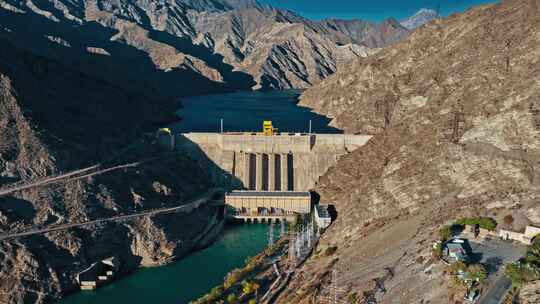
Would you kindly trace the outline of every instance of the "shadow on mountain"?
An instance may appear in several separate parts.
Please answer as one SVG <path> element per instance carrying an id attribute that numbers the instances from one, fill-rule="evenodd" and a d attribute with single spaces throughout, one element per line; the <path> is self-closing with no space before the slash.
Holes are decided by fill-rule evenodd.
<path id="1" fill-rule="evenodd" d="M 214 93 L 237 89 L 239 87 L 226 83 L 215 82 L 189 69 L 176 68 L 166 71 L 158 69 L 146 53 L 128 45 L 109 40 L 118 32 L 112 29 L 104 27 L 96 22 L 91 22 L 79 25 L 70 21 L 55 22 L 34 13 L 20 14 L 13 14 L 4 10 L 0 10 L 0 17 L 7 26 L 11 32 L 0 32 L 2 36 L 10 40 L 15 46 L 29 50 L 36 54 L 59 61 L 74 69 L 78 70 L 122 87 L 142 91 L 152 91 L 152 95 L 167 97 L 175 97 L 206 93 Z M 109 53 L 99 54 L 89 52 L 88 48 L 101 49 Z"/>
<path id="2" fill-rule="evenodd" d="M 36 214 L 36 211 L 33 205 L 28 201 L 13 197 L 10 196 L 6 197 L 0 197 L 0 213 L 4 215 L 8 218 L 10 222 L 15 222 L 21 220 L 25 222 L 26 224 L 31 223 Z"/>
<path id="3" fill-rule="evenodd" d="M 152 31 L 150 35 L 152 39 L 169 45 L 174 47 L 181 52 L 201 59 L 207 63 L 211 67 L 219 71 L 223 75 L 224 81 L 230 85 L 234 89 L 243 90 L 247 90 L 256 85 L 256 83 L 251 75 L 241 72 L 233 71 L 233 66 L 224 63 L 224 58 L 222 55 L 216 54 L 207 48 L 203 46 L 193 44 L 191 40 L 187 38 L 174 36 L 166 32 Z"/>
<path id="4" fill-rule="evenodd" d="M 218 165 L 201 149 L 199 145 L 182 134 L 177 134 L 175 140 L 177 149 L 181 151 L 195 162 L 202 168 L 204 172 L 208 172 L 212 181 L 212 186 L 221 187 L 227 189 L 244 189 L 246 188 L 241 180 Z"/>
<path id="5" fill-rule="evenodd" d="M 0 30 L 0 72 L 12 79 L 12 86 L 17 95 L 17 101 L 36 129 L 42 130 L 41 135 L 49 139 L 46 143 L 59 146 L 57 150 L 67 155 L 56 155 L 56 159 L 83 162 L 88 160 L 105 158 L 114 148 L 123 146 L 143 131 L 155 129 L 159 123 L 175 120 L 174 113 L 180 106 L 177 97 L 198 94 L 209 94 L 248 88 L 254 83 L 252 78 L 242 73 L 232 71 L 232 67 L 223 63 L 221 56 L 212 54 L 203 47 L 189 45 L 189 41 L 166 34 L 153 33 L 156 37 L 189 54 L 207 59 L 211 65 L 222 71 L 227 83 L 213 81 L 192 70 L 183 67 L 164 71 L 157 68 L 147 53 L 125 44 L 110 40 L 118 32 L 94 22 L 81 25 L 69 20 L 55 22 L 35 13 L 16 14 L 0 8 L 0 16 L 3 26 Z"/>

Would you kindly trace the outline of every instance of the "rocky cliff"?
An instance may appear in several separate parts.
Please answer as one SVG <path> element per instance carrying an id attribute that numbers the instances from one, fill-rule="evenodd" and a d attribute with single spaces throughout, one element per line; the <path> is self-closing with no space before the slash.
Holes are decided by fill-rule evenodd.
<path id="1" fill-rule="evenodd" d="M 18 48 L 2 38 L 0 53 L 0 189 L 5 189 L 8 185 L 38 182 L 43 178 L 98 164 L 103 168 L 158 157 L 154 161 L 80 179 L 65 178 L 57 182 L 0 196 L 0 233 L 19 231 L 27 228 L 79 222 L 122 214 L 129 214 L 143 210 L 178 205 L 209 189 L 207 174 L 194 163 L 181 156 L 172 156 L 147 142 L 138 141 L 143 130 L 148 129 L 174 111 L 177 105 L 162 99 L 110 83 L 59 63 Z M 45 234 L 0 242 L 0 303 L 47 303 L 76 288 L 75 274 L 98 260 L 115 255 L 120 258 L 123 272 L 131 271 L 140 266 L 160 265 L 185 254 L 208 240 L 203 236 L 220 225 L 214 208 L 201 207 L 188 214 L 175 214 L 144 218 L 127 223 L 108 224 Z"/>
<path id="2" fill-rule="evenodd" d="M 340 298 L 362 298 L 379 303 L 453 303 L 455 299 L 443 274 L 444 268 L 432 260 L 430 246 L 437 237 L 437 228 L 458 216 L 492 216 L 501 223 L 504 216 L 511 214 L 516 219 L 513 229 L 520 230 L 527 223 L 540 224 L 540 110 L 540 3 L 536 0 L 507 0 L 499 4 L 482 6 L 423 26 L 405 40 L 370 57 L 357 61 L 303 94 L 300 103 L 333 118 L 332 124 L 349 132 L 375 135 L 368 144 L 344 157 L 321 179 L 317 188 L 322 201 L 336 206 L 338 217 L 322 239 L 316 254 L 304 265 L 280 299 L 280 303 L 309 303 L 321 301 L 332 293 L 331 274 L 335 269 Z M 326 255 L 322 253 L 327 246 L 337 246 L 336 254 Z"/>
<path id="3" fill-rule="evenodd" d="M 0 4 L 1 27 L 0 34 L 18 46 L 65 63 L 75 65 L 96 76 L 135 87 L 146 87 L 171 96 L 179 96 L 251 88 L 273 89 L 306 88 L 333 74 L 343 62 L 372 54 L 377 49 L 399 41 L 408 35 L 410 31 L 393 19 L 378 23 L 355 20 L 326 20 L 319 22 L 309 20 L 289 11 L 278 9 L 248 0 L 228 1 L 224 0 L 206 1 L 171 0 L 167 1 L 87 0 L 66 1 L 62 0 L 34 1 L 2 0 Z M 117 70 L 130 72 L 119 76 Z"/>

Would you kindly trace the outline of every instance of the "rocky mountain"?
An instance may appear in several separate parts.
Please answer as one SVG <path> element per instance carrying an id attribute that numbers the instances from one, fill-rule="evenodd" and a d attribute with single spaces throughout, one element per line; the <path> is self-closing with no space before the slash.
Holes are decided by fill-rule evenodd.
<path id="1" fill-rule="evenodd" d="M 179 106 L 176 97 L 258 87 L 271 88 L 306 87 L 334 73 L 343 62 L 371 54 L 372 48 L 396 41 L 405 30 L 393 21 L 351 34 L 354 30 L 351 24 L 336 21 L 314 22 L 290 12 L 265 6 L 250 0 L 144 1 L 102 0 L 62 0 L 36 1 L 0 0 L 0 154 L 0 193 L 15 185 L 34 183 L 38 186 L 0 196 L 0 233 L 20 231 L 30 228 L 85 221 L 180 204 L 206 192 L 211 185 L 205 169 L 183 157 L 172 157 L 141 135 L 177 118 L 171 115 Z M 97 261 L 115 255 L 122 261 L 122 272 L 129 272 L 140 266 L 163 265 L 210 241 L 221 224 L 215 208 L 202 206 L 183 213 L 141 218 L 130 222 L 91 226 L 0 242 L 0 303 L 48 303 L 75 289 L 75 274 Z M 85 167 L 92 173 L 74 177 L 68 174 Z M 57 178 L 55 183 L 42 182 L 50 177 Z"/>
<path id="2" fill-rule="evenodd" d="M 155 128 L 154 123 L 164 120 L 178 105 L 156 97 L 149 92 L 134 91 L 92 76 L 73 68 L 18 48 L 5 39 L 0 39 L 0 170 L 0 190 L 4 191 L 13 185 L 37 183 L 37 187 L 0 195 L 0 234 L 24 230 L 29 228 L 80 222 L 166 206 L 175 206 L 205 192 L 209 187 L 208 177 L 204 170 L 181 156 L 173 157 L 149 142 L 139 140 L 143 130 Z M 96 261 L 115 255 L 121 260 L 121 273 L 129 272 L 142 265 L 148 266 L 159 265 L 180 257 L 209 241 L 221 225 L 213 208 L 203 206 L 186 213 L 143 218 L 126 223 L 113 223 L 91 226 L 11 240 L 3 240 L 0 244 L 0 303 L 49 303 L 76 288 L 75 275 Z M 38 183 L 48 177 L 58 177 L 75 169 L 94 168 L 89 175 L 78 178 L 58 178 L 56 182 L 45 185 Z M 132 162 L 142 163 L 107 172 L 103 169 Z M 143 161 L 158 158 L 153 163 Z"/>
<path id="3" fill-rule="evenodd" d="M 447 19 L 434 21 L 420 28 L 403 41 L 367 58 L 356 61 L 303 94 L 301 104 L 333 118 L 332 124 L 351 133 L 375 135 L 367 145 L 343 157 L 319 182 L 317 190 L 321 195 L 321 201 L 335 205 L 338 217 L 323 237 L 313 256 L 302 266 L 280 298 L 280 303 L 310 303 L 322 301 L 331 294 L 333 270 L 341 288 L 338 294 L 342 299 L 355 297 L 378 303 L 453 303 L 462 299 L 462 294 L 454 294 L 444 273 L 444 265 L 432 259 L 431 246 L 438 237 L 438 229 L 454 219 L 464 216 L 490 216 L 502 224 L 505 216 L 512 215 L 514 219 L 510 229 L 518 231 L 528 224 L 540 224 L 540 55 L 540 3 L 536 0 L 507 0 L 497 4 L 480 6 Z"/>
<path id="4" fill-rule="evenodd" d="M 413 30 L 439 17 L 437 11 L 432 10 L 423 8 L 424 9 L 419 10 L 416 14 L 402 21 L 401 20 L 401 25 L 410 30 Z"/>
<path id="5" fill-rule="evenodd" d="M 61 0 L 37 1 L 1 0 L 0 5 L 2 30 L 0 34 L 17 46 L 65 63 L 80 66 L 85 72 L 116 82 L 122 81 L 135 87 L 148 87 L 170 96 L 179 96 L 230 90 L 256 88 L 269 89 L 306 88 L 334 73 L 342 63 L 352 58 L 365 57 L 377 49 L 399 41 L 408 35 L 410 31 L 393 19 L 378 23 L 355 20 L 326 20 L 319 22 L 311 21 L 292 12 L 260 4 L 254 0 L 208 0 L 204 1 L 176 0 L 145 1 L 137 0 Z M 114 74 L 118 70 L 130 70 L 129 75 Z M 98 66 L 95 61 L 96 56 L 101 59 Z M 146 77 L 138 77 L 142 72 Z"/>

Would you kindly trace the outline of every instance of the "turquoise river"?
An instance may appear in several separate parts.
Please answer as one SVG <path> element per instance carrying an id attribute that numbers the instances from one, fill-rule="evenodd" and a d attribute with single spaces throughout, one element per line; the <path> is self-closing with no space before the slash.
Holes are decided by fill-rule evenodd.
<path id="1" fill-rule="evenodd" d="M 219 238 L 209 247 L 191 254 L 182 260 L 163 267 L 140 269 L 131 274 L 95 291 L 77 292 L 60 301 L 60 304 L 185 304 L 209 291 L 212 287 L 222 283 L 224 277 L 230 270 L 243 265 L 246 258 L 258 254 L 266 245 L 267 226 L 260 224 L 226 226 Z M 309 109 L 297 106 L 299 91 L 282 91 L 278 92 L 240 92 L 228 94 L 201 96 L 183 99 L 183 108 L 178 111 L 183 120 L 172 128 L 176 131 L 218 132 L 220 128 L 220 120 L 223 119 L 225 131 L 257 131 L 262 128 L 262 120 L 272 120 L 275 126 L 284 131 L 308 132 L 310 119 L 313 132 L 335 133 L 339 131 L 328 126 L 329 119 L 312 113 Z"/>

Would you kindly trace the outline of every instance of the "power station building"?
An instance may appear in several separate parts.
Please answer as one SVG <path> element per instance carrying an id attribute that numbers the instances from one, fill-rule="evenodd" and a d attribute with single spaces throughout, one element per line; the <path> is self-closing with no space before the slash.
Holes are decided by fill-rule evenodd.
<path id="1" fill-rule="evenodd" d="M 309 214 L 311 211 L 311 194 L 307 192 L 279 191 L 233 191 L 225 194 L 225 203 L 229 216 L 238 219 L 258 219 L 262 221 L 266 220 L 269 221 L 279 219 L 294 220 L 295 214 Z"/>

